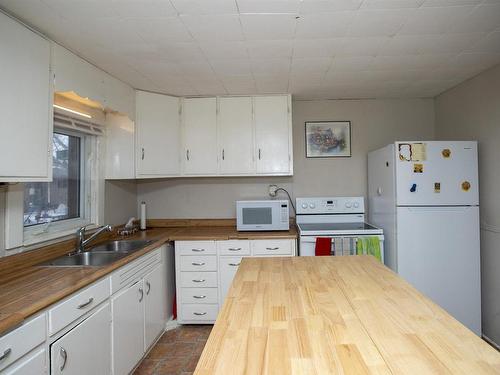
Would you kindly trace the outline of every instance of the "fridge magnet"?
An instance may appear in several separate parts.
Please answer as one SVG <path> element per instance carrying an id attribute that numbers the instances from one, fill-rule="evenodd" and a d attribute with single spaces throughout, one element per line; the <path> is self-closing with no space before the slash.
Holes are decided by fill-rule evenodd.
<path id="1" fill-rule="evenodd" d="M 351 125 L 350 121 L 314 121 L 305 123 L 306 158 L 337 157 L 351 157 Z"/>
<path id="2" fill-rule="evenodd" d="M 451 150 L 449 149 L 444 149 L 443 148 L 442 153 L 443 158 L 450 158 L 451 154 Z"/>
<path id="3" fill-rule="evenodd" d="M 426 145 L 423 143 L 413 143 L 411 146 L 411 160 L 414 161 L 425 161 L 426 159 Z"/>
<path id="4" fill-rule="evenodd" d="M 415 163 L 414 166 L 414 173 L 423 173 L 424 169 L 424 168 L 423 164 L 417 163 Z"/>
<path id="5" fill-rule="evenodd" d="M 439 182 L 435 182 L 434 185 L 434 192 L 436 193 L 440 193 L 440 184 Z"/>
<path id="6" fill-rule="evenodd" d="M 402 161 L 411 161 L 412 159 L 411 145 L 409 144 L 399 144 L 398 149 L 399 155 L 399 159 Z"/>
<path id="7" fill-rule="evenodd" d="M 462 190 L 466 192 L 470 190 L 471 186 L 470 182 L 466 181 L 465 181 L 461 184 Z"/>

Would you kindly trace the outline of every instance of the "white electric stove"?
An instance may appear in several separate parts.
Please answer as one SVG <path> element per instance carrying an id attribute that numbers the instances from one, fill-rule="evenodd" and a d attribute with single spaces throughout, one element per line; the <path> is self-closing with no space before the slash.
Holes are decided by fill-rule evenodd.
<path id="1" fill-rule="evenodd" d="M 365 206 L 363 197 L 313 197 L 309 198 L 296 198 L 296 223 L 298 227 L 300 239 L 299 246 L 299 256 L 314 256 L 315 252 L 316 238 L 321 237 L 331 238 L 331 255 L 352 255 L 356 254 L 357 241 L 361 237 L 374 236 L 379 238 L 382 256 L 383 259 L 383 245 L 384 241 L 383 230 L 365 222 Z"/>

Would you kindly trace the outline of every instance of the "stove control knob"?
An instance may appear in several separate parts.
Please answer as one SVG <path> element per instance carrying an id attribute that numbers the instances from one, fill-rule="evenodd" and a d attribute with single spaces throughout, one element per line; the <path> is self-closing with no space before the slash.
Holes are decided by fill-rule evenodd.
<path id="1" fill-rule="evenodd" d="M 359 208 L 359 203 L 357 202 L 356 201 L 353 205 L 354 208 Z"/>
<path id="2" fill-rule="evenodd" d="M 346 208 L 351 208 L 352 205 L 351 202 L 346 202 L 345 205 Z"/>
<path id="3" fill-rule="evenodd" d="M 316 207 L 314 203 L 310 203 L 309 206 L 309 208 L 314 209 Z"/>
<path id="4" fill-rule="evenodd" d="M 303 203 L 302 206 L 303 209 L 307 209 L 308 205 L 305 203 Z"/>

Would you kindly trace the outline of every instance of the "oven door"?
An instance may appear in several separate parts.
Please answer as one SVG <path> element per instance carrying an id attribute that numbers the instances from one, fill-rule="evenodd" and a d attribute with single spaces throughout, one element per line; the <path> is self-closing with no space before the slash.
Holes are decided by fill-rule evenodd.
<path id="1" fill-rule="evenodd" d="M 320 237 L 325 238 L 331 238 L 331 255 L 341 256 L 344 255 L 355 255 L 356 253 L 358 238 L 365 236 L 360 235 L 347 235 L 325 236 L 308 236 L 300 235 L 299 252 L 299 256 L 315 256 L 316 238 Z M 379 238 L 381 251 L 382 262 L 384 258 L 384 235 L 374 235 Z"/>

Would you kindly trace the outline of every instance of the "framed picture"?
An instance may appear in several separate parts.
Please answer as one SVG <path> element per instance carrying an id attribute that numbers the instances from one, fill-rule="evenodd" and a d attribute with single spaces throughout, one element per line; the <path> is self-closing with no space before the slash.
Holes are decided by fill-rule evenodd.
<path id="1" fill-rule="evenodd" d="M 350 121 L 314 121 L 314 122 L 305 122 L 306 157 L 309 158 L 336 157 L 351 157 L 351 125 Z"/>

